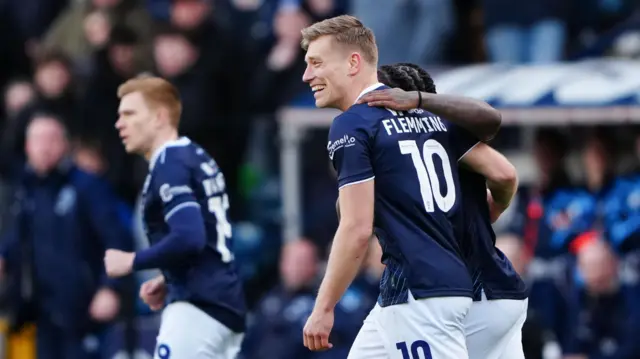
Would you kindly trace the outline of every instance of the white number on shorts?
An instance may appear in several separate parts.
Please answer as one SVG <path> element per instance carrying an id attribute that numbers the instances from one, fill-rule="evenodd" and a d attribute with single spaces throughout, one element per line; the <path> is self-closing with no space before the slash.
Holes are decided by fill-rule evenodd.
<path id="1" fill-rule="evenodd" d="M 406 342 L 401 342 L 396 344 L 396 348 L 401 352 L 403 359 L 432 359 L 432 356 L 429 344 L 425 341 L 419 340 L 412 343 L 409 351 L 408 347 Z M 420 352 L 422 352 L 422 356 L 421 357 Z"/>
<path id="2" fill-rule="evenodd" d="M 233 254 L 227 246 L 227 241 L 232 235 L 232 228 L 227 218 L 227 211 L 229 207 L 229 202 L 227 193 L 220 196 L 211 197 L 208 201 L 208 210 L 216 216 L 216 225 L 217 237 L 216 250 L 220 253 L 222 261 L 226 263 L 233 261 Z"/>
<path id="3" fill-rule="evenodd" d="M 421 195 L 425 208 L 427 212 L 435 212 L 434 200 L 440 210 L 447 213 L 454 205 L 456 198 L 456 193 L 453 179 L 453 175 L 448 155 L 444 147 L 437 141 L 433 139 L 429 139 L 424 143 L 421 154 L 415 140 L 404 140 L 398 142 L 402 154 L 410 154 L 418 177 Z M 447 188 L 447 192 L 445 196 L 441 195 L 440 184 L 433 159 L 434 155 L 438 156 L 441 160 Z"/>

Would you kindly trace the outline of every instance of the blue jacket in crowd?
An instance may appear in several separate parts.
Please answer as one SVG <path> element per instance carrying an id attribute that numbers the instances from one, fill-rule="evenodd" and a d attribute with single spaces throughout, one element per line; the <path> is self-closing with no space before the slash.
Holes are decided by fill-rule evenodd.
<path id="1" fill-rule="evenodd" d="M 605 236 L 616 250 L 621 254 L 625 254 L 629 252 L 640 250 L 640 175 L 633 175 L 635 176 L 623 177 L 615 180 L 607 193 L 602 199 L 603 203 L 602 207 L 604 223 Z"/>
<path id="2" fill-rule="evenodd" d="M 621 271 L 619 288 L 616 292 L 604 295 L 590 296 L 581 282 L 577 281 L 570 298 L 568 327 L 566 331 L 568 337 L 565 346 L 565 354 L 581 354 L 586 356 L 590 359 L 640 359 L 640 343 L 638 336 L 640 329 L 640 280 L 637 267 Z"/>
<path id="3" fill-rule="evenodd" d="M 266 295 L 261 301 L 249 323 L 249 327 L 244 340 L 241 355 L 241 359 L 267 359 L 271 358 L 288 359 L 311 359 L 313 353 L 303 346 L 302 332 L 307 319 L 312 312 L 315 300 L 314 290 L 302 290 L 293 294 L 282 287 L 277 287 Z"/>
<path id="4" fill-rule="evenodd" d="M 112 248 L 131 251 L 133 247 L 132 235 L 118 214 L 118 202 L 110 187 L 105 181 L 84 172 L 67 162 L 45 177 L 39 177 L 26 167 L 16 184 L 10 217 L 1 243 L 0 254 L 6 261 L 5 267 L 9 278 L 9 304 L 15 306 L 13 310 L 19 312 L 27 306 L 37 310 L 38 320 L 46 318 L 51 324 L 60 327 L 83 327 L 89 323 L 88 308 L 96 291 L 103 286 L 117 289 L 119 281 L 110 279 L 106 276 L 103 263 L 105 249 Z"/>
<path id="5" fill-rule="evenodd" d="M 376 301 L 376 296 L 372 296 L 370 291 L 367 287 L 368 281 L 361 278 L 351 285 L 347 290 L 336 307 L 334 314 L 334 324 L 329 341 L 334 345 L 332 349 L 322 352 L 313 352 L 303 346 L 302 333 L 305 323 L 312 311 L 315 301 L 315 290 L 303 290 L 296 293 L 289 293 L 281 287 L 276 288 L 264 297 L 257 308 L 248 330 L 243 344 L 243 348 L 240 358 L 245 359 L 342 359 L 347 357 L 350 348 L 366 317 Z"/>
<path id="6" fill-rule="evenodd" d="M 539 316 L 541 324 L 544 328 L 555 333 L 559 341 L 563 342 L 566 309 L 567 305 L 565 289 L 570 281 L 574 261 L 569 252 L 569 247 L 573 239 L 589 229 L 593 221 L 590 215 L 596 203 L 592 195 L 582 189 L 558 184 L 538 196 L 534 191 L 520 191 L 520 197 L 518 201 L 518 210 L 511 231 L 523 237 L 527 247 L 532 249 L 534 257 L 528 269 L 528 276 L 530 292 L 530 306 Z"/>

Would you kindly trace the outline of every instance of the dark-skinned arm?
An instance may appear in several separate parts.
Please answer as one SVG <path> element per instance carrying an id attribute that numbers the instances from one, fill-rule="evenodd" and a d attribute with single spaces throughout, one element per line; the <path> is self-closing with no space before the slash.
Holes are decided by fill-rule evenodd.
<path id="1" fill-rule="evenodd" d="M 497 133 L 500 127 L 502 119 L 500 112 L 484 101 L 461 96 L 436 94 L 414 91 L 405 91 L 398 88 L 372 91 L 359 98 L 358 103 L 367 103 L 371 106 L 384 107 L 395 110 L 404 111 L 419 107 L 441 117 L 452 123 L 465 129 L 483 142 L 491 140 Z"/>

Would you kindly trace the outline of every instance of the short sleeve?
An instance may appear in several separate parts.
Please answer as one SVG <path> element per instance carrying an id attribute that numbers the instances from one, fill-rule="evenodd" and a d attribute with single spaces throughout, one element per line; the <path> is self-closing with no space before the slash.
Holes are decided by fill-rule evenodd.
<path id="1" fill-rule="evenodd" d="M 455 154 L 458 161 L 464 157 L 468 152 L 480 142 L 479 139 L 472 134 L 470 132 L 459 126 L 449 123 L 448 130 L 451 140 L 451 146 Z"/>
<path id="2" fill-rule="evenodd" d="M 350 185 L 370 180 L 374 178 L 374 174 L 371 162 L 370 145 L 370 135 L 364 119 L 359 116 L 348 113 L 343 113 L 334 120 L 329 132 L 329 139 L 327 147 L 328 154 L 337 173 L 339 188 Z"/>
<path id="3" fill-rule="evenodd" d="M 167 156 L 163 162 L 156 164 L 153 175 L 153 186 L 154 196 L 158 196 L 162 204 L 163 212 L 166 221 L 175 213 L 183 208 L 192 207 L 200 207 L 194 195 L 194 190 L 191 186 L 191 172 L 186 163 L 176 158 Z"/>

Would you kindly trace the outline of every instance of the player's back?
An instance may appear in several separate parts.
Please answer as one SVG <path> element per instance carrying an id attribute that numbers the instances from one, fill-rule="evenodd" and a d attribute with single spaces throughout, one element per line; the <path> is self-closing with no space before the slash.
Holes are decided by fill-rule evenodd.
<path id="1" fill-rule="evenodd" d="M 482 288 L 488 300 L 497 299 L 523 299 L 527 297 L 526 285 L 514 269 L 511 263 L 501 251 L 495 247 L 496 236 L 491 223 L 489 206 L 487 200 L 486 179 L 481 175 L 466 169 L 460 168 L 459 173 L 463 204 L 460 216 L 459 229 L 461 230 L 462 244 L 465 250 L 465 256 L 474 280 L 474 300 L 480 300 Z"/>
<path id="2" fill-rule="evenodd" d="M 375 178 L 375 215 L 374 226 L 383 250 L 383 261 L 386 265 L 380 288 L 380 305 L 384 306 L 406 302 L 409 290 L 416 299 L 422 298 L 454 296 L 471 296 L 471 281 L 451 223 L 452 216 L 459 210 L 460 202 L 456 167 L 458 158 L 478 141 L 460 138 L 457 129 L 449 123 L 423 110 L 397 112 L 365 105 L 355 105 L 334 120 L 329 137 L 328 151 L 338 171 L 340 188 Z"/>
<path id="3" fill-rule="evenodd" d="M 151 160 L 151 167 L 143 191 L 143 209 L 145 228 L 151 244 L 156 243 L 170 233 L 166 220 L 174 212 L 185 206 L 199 206 L 204 222 L 206 238 L 205 248 L 190 259 L 161 269 L 168 285 L 168 301 L 189 301 L 237 333 L 243 331 L 245 322 L 245 307 L 242 286 L 236 270 L 231 249 L 231 226 L 227 219 L 227 211 L 229 204 L 224 177 L 214 160 L 201 148 L 185 137 L 170 143 Z"/>

